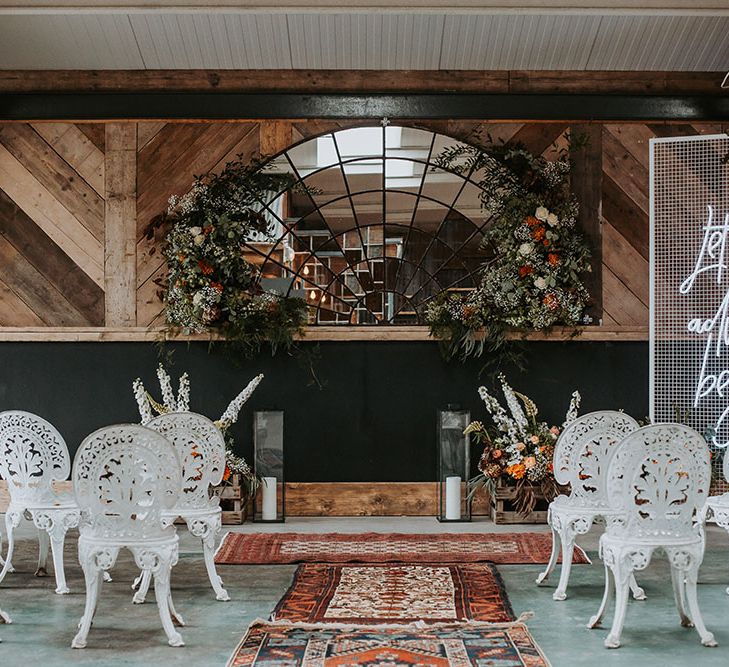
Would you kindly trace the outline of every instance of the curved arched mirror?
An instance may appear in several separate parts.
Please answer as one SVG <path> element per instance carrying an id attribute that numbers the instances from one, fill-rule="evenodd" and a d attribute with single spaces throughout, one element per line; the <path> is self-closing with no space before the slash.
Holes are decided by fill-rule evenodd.
<path id="1" fill-rule="evenodd" d="M 271 224 L 271 236 L 248 240 L 246 256 L 260 267 L 262 288 L 287 295 L 304 297 L 311 308 L 310 324 L 366 325 L 371 324 L 422 324 L 426 302 L 446 290 L 469 290 L 476 286 L 478 270 L 484 259 L 481 243 L 488 216 L 482 211 L 479 186 L 468 173 L 460 174 L 437 167 L 436 159 L 444 149 L 460 144 L 456 139 L 419 129 L 396 126 L 376 126 L 343 130 L 301 142 L 272 159 L 264 169 L 291 175 L 294 185 L 284 192 L 270 192 L 262 206 Z"/>

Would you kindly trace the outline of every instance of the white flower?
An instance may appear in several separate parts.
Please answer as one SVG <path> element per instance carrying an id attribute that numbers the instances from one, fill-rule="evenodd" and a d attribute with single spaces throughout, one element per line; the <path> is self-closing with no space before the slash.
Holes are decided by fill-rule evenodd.
<path id="1" fill-rule="evenodd" d="M 194 243 L 196 246 L 200 246 L 204 243 L 205 239 L 204 235 L 201 234 L 194 237 Z"/>
<path id="2" fill-rule="evenodd" d="M 198 226 L 194 226 L 189 229 L 189 233 L 194 237 L 196 237 L 202 234 L 202 228 Z"/>
<path id="3" fill-rule="evenodd" d="M 547 283 L 544 277 L 539 277 L 534 280 L 534 284 L 536 288 L 540 290 L 544 290 L 547 286 Z"/>
<path id="4" fill-rule="evenodd" d="M 140 379 L 138 378 L 133 381 L 133 390 L 137 404 L 142 424 L 145 424 L 152 420 L 154 415 L 145 389 Z"/>
<path id="5" fill-rule="evenodd" d="M 245 389 L 238 394 L 230 403 L 219 419 L 215 422 L 221 430 L 225 430 L 231 425 L 235 423 L 238 417 L 240 411 L 244 403 L 248 400 L 264 377 L 261 373 L 248 383 Z"/>
<path id="6" fill-rule="evenodd" d="M 552 213 L 548 213 L 550 214 L 547 217 L 547 223 L 552 227 L 556 226 L 558 224 L 559 220 L 556 214 Z"/>
<path id="7" fill-rule="evenodd" d="M 547 208 L 540 205 L 536 210 L 535 217 L 539 220 L 543 222 L 547 221 L 550 214 Z"/>
<path id="8" fill-rule="evenodd" d="M 519 253 L 526 256 L 531 254 L 534 250 L 534 247 L 532 243 L 522 243 L 519 247 Z"/>
<path id="9" fill-rule="evenodd" d="M 177 410 L 177 403 L 171 385 L 171 379 L 169 375 L 161 364 L 159 364 L 157 370 L 157 375 L 162 394 L 164 407 L 173 412 Z"/>
<path id="10" fill-rule="evenodd" d="M 204 293 L 201 291 L 197 291 L 193 296 L 193 297 L 192 301 L 194 306 L 200 306 L 204 299 Z"/>

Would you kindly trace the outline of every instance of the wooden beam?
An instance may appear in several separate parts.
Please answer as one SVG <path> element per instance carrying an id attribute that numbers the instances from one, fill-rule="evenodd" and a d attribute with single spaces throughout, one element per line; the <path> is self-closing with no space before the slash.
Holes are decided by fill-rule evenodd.
<path id="1" fill-rule="evenodd" d="M 578 221 L 590 244 L 592 256 L 591 261 L 593 271 L 584 277 L 585 284 L 591 294 L 593 302 L 588 312 L 593 319 L 599 322 L 603 313 L 602 293 L 602 215 L 602 127 L 598 125 L 582 124 L 571 125 L 572 144 L 574 148 L 571 152 L 571 158 L 573 163 L 571 185 L 579 205 Z"/>
<path id="2" fill-rule="evenodd" d="M 105 342 L 155 342 L 163 340 L 188 342 L 218 340 L 215 336 L 204 335 L 176 336 L 166 333 L 163 327 L 88 327 L 80 326 L 58 327 L 0 327 L 0 342 L 12 341 Z M 331 341 L 389 341 L 434 342 L 427 327 L 385 326 L 326 326 L 320 325 L 307 328 L 300 340 L 308 342 Z M 605 341 L 619 342 L 624 341 L 648 341 L 648 324 L 628 324 L 623 325 L 576 328 L 556 327 L 550 331 L 532 332 L 512 332 L 506 335 L 510 339 L 532 341 L 571 341 L 582 342 Z"/>
<path id="3" fill-rule="evenodd" d="M 273 156 L 287 149 L 292 143 L 292 133 L 293 127 L 290 122 L 282 121 L 262 121 L 259 126 L 259 149 L 262 156 Z"/>
<path id="4" fill-rule="evenodd" d="M 111 92 L 157 91 L 286 92 L 329 93 L 346 92 L 416 92 L 527 93 L 531 92 L 643 94 L 721 94 L 720 85 L 723 73 L 717 72 L 561 71 L 379 70 L 60 70 L 0 70 L 0 92 L 49 92 L 53 91 L 82 92 L 86 91 Z"/>
<path id="5" fill-rule="evenodd" d="M 135 123 L 111 123 L 106 125 L 105 140 L 106 151 L 105 157 L 105 322 L 108 327 L 136 326 L 136 244 L 137 240 L 136 221 L 137 128 Z"/>

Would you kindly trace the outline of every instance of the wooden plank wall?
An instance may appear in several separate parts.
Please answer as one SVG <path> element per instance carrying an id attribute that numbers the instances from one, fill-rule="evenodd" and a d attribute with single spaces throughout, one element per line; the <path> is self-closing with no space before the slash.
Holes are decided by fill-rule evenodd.
<path id="1" fill-rule="evenodd" d="M 233 157 L 275 153 L 287 144 L 365 122 L 301 121 L 167 123 L 155 122 L 95 124 L 81 123 L 0 124 L 0 327 L 145 327 L 163 324 L 159 282 L 166 272 L 160 251 L 161 237 L 147 234 L 151 222 L 165 211 L 170 194 L 185 194 L 197 174 L 219 170 Z M 604 326 L 617 329 L 648 326 L 648 144 L 650 137 L 721 132 L 728 127 L 714 124 L 668 124 L 618 123 L 591 126 L 593 168 L 576 173 L 592 172 L 602 191 L 597 198 L 592 191 L 594 214 L 601 218 L 602 309 Z M 566 144 L 565 133 L 571 130 L 566 123 L 491 123 L 427 121 L 411 123 L 461 139 L 490 136 L 492 140 L 521 141 L 532 151 L 546 154 Z"/>

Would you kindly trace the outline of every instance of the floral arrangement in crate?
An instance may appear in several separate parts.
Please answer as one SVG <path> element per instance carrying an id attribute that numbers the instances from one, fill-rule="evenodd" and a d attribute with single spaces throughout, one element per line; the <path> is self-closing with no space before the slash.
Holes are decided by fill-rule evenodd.
<path id="1" fill-rule="evenodd" d="M 243 487 L 248 498 L 255 493 L 261 481 L 243 457 L 236 455 L 234 451 L 234 440 L 229 431 L 230 427 L 236 423 L 242 406 L 246 403 L 262 380 L 264 376 L 259 374 L 231 401 L 219 419 L 213 421 L 224 437 L 226 445 L 226 466 L 223 476 L 224 483 L 229 483 L 234 474 L 240 475 Z M 175 412 L 189 412 L 190 398 L 190 386 L 188 374 L 184 372 L 179 379 L 177 396 L 173 390 L 171 378 L 161 364 L 157 367 L 157 375 L 163 400 L 157 402 L 147 390 L 139 378 L 133 381 L 133 390 L 142 424 L 146 424 L 157 415 Z"/>
<path id="2" fill-rule="evenodd" d="M 577 224 L 578 204 L 570 189 L 570 161 L 564 151 L 553 161 L 531 154 L 524 147 L 508 145 L 489 145 L 482 147 L 460 144 L 442 152 L 436 160 L 438 167 L 466 175 L 479 186 L 482 209 L 491 220 L 484 233 L 483 243 L 489 258 L 481 267 L 479 284 L 470 292 L 443 292 L 428 304 L 425 316 L 433 336 L 441 340 L 444 354 L 447 358 L 479 356 L 487 345 L 493 349 L 501 348 L 507 329 L 543 330 L 555 325 L 574 326 L 592 321 L 585 312 L 591 298 L 580 276 L 591 270 L 589 247 Z"/>
<path id="3" fill-rule="evenodd" d="M 197 176 L 190 191 L 181 197 L 170 196 L 167 214 L 156 224 L 168 227 L 164 252 L 168 269 L 164 298 L 168 325 L 185 333 L 220 333 L 225 339 L 228 347 L 249 357 L 257 353 L 267 343 L 274 352 L 280 347 L 289 348 L 308 320 L 308 307 L 303 299 L 284 296 L 261 289 L 259 268 L 245 258 L 244 243 L 252 238 L 259 238 L 272 244 L 276 242 L 271 216 L 266 216 L 265 204 L 292 184 L 291 175 L 271 173 L 262 168 L 260 159 L 245 163 L 240 157 L 226 165 L 222 172 Z"/>
<path id="4" fill-rule="evenodd" d="M 473 441 L 484 447 L 478 466 L 481 474 L 471 480 L 471 494 L 484 487 L 492 494 L 500 483 L 515 487 L 515 509 L 523 516 L 532 512 L 536 504 L 538 492 L 550 502 L 557 494 L 558 490 L 553 472 L 553 459 L 555 443 L 561 431 L 559 427 L 538 420 L 538 407 L 528 396 L 513 390 L 504 375 L 500 373 L 499 378 L 508 410 L 482 386 L 478 390 L 494 425 L 487 428 L 481 421 L 473 421 L 465 430 L 465 434 L 470 434 Z M 574 390 L 562 428 L 576 418 L 581 400 L 579 392 Z"/>

